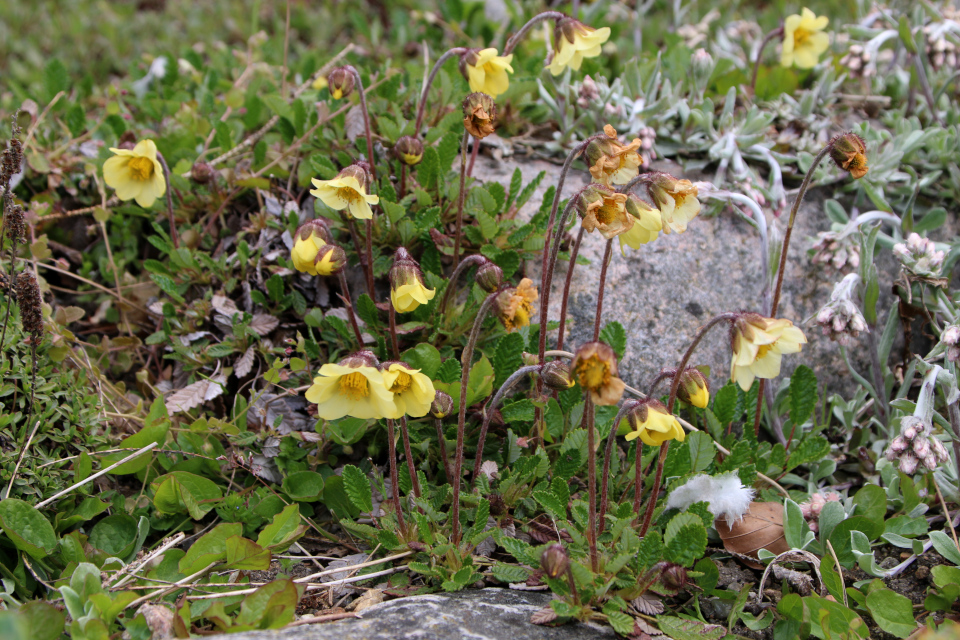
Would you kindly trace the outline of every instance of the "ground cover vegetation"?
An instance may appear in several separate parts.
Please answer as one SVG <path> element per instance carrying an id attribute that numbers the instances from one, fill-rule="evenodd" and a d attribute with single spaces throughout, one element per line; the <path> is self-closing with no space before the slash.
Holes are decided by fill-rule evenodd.
<path id="1" fill-rule="evenodd" d="M 960 418 L 956 203 L 960 193 L 960 12 L 949 3 L 732 3 L 618 2 L 269 3 L 213 1 L 0 6 L 3 226 L 0 235 L 0 634 L 35 639 L 184 637 L 338 620 L 386 598 L 488 585 L 550 591 L 555 597 L 530 623 L 602 622 L 627 638 L 954 637 L 960 593 Z M 621 379 L 618 367 L 631 339 L 621 324 L 602 315 L 610 262 L 730 211 L 751 225 L 761 265 L 761 306 L 735 300 L 640 380 Z M 808 266 L 831 273 L 837 286 L 815 318 L 786 318 L 780 310 L 789 245 L 809 245 Z M 567 312 L 571 279 L 584 269 L 600 273 L 591 339 L 571 345 Z M 502 184 L 473 177 L 479 153 L 502 157 L 506 144 L 517 159 L 550 159 L 559 170 Z M 854 391 L 841 393 L 793 360 L 812 341 L 838 342 Z M 813 239 L 792 236 L 804 196 L 814 188 L 825 195 L 820 215 L 833 226 Z M 707 340 L 729 345 L 729 371 L 699 366 L 696 349 Z M 578 254 L 585 233 L 604 237 L 604 259 L 590 262 Z M 574 172 L 590 177 L 582 190 L 562 188 Z M 851 350 L 866 354 L 867 371 L 847 359 Z"/>

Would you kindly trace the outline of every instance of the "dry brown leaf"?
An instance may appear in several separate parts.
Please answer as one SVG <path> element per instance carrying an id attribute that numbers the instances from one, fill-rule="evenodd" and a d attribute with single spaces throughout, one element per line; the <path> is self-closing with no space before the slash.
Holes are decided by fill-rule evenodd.
<path id="1" fill-rule="evenodd" d="M 254 315 L 250 323 L 249 328 L 261 336 L 266 336 L 279 326 L 279 320 L 270 314 L 259 313 Z"/>
<path id="2" fill-rule="evenodd" d="M 556 620 L 558 616 L 551 606 L 548 605 L 533 614 L 530 620 L 531 623 L 541 625 L 548 624 Z"/>
<path id="3" fill-rule="evenodd" d="M 638 612 L 645 615 L 652 616 L 658 615 L 664 612 L 665 608 L 662 602 L 657 596 L 650 594 L 643 594 L 632 601 L 631 603 Z"/>
<path id="4" fill-rule="evenodd" d="M 255 346 L 250 346 L 236 362 L 234 366 L 234 376 L 239 379 L 246 377 L 252 369 L 255 361 Z"/>
<path id="5" fill-rule="evenodd" d="M 659 629 L 642 619 L 638 618 L 634 620 L 634 628 L 633 635 L 646 634 L 650 636 L 656 636 L 665 635 Z M 663 610 L 662 604 L 661 605 L 660 614 Z"/>
<path id="6" fill-rule="evenodd" d="M 232 318 L 233 314 L 238 313 L 239 310 L 234 301 L 226 296 L 212 295 L 211 304 L 214 310 L 218 313 L 227 316 L 228 318 Z"/>
<path id="7" fill-rule="evenodd" d="M 169 414 L 187 411 L 201 404 L 206 401 L 214 399 L 223 393 L 225 380 L 222 375 L 210 379 L 197 381 L 175 392 L 166 398 L 165 405 Z"/>
<path id="8" fill-rule="evenodd" d="M 362 594 L 362 595 L 347 606 L 346 609 L 349 611 L 359 612 L 375 605 L 382 603 L 385 599 L 383 590 L 377 589 L 370 589 Z"/>
<path id="9" fill-rule="evenodd" d="M 732 553 L 757 558 L 759 549 L 765 548 L 776 555 L 788 551 L 789 547 L 786 542 L 783 527 L 783 505 L 775 502 L 752 502 L 749 509 L 742 519 L 730 528 L 724 520 L 716 520 L 715 526 L 724 544 L 724 548 Z M 741 558 L 745 564 L 756 569 L 763 569 L 762 565 Z"/>

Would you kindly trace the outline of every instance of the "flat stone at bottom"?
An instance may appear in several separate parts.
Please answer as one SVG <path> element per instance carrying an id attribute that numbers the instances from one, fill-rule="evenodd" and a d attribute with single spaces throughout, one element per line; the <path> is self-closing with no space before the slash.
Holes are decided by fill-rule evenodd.
<path id="1" fill-rule="evenodd" d="M 296 627 L 283 630 L 270 630 L 215 636 L 219 640 L 335 640 L 392 640 L 408 638 L 422 640 L 574 640 L 612 639 L 616 636 L 610 627 L 594 624 L 572 623 L 556 627 L 535 625 L 529 622 L 532 615 L 549 603 L 551 596 L 545 593 L 488 588 L 455 593 L 418 596 L 396 599 L 365 609 L 358 618 Z"/>

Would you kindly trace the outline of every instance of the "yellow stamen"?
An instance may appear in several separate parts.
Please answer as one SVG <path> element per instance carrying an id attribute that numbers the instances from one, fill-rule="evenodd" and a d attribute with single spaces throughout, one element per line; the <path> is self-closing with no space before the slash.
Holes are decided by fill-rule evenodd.
<path id="1" fill-rule="evenodd" d="M 399 371 L 397 377 L 389 390 L 395 394 L 401 394 L 407 391 L 410 387 L 412 383 L 412 376 L 403 371 Z"/>
<path id="2" fill-rule="evenodd" d="M 583 360 L 577 365 L 576 372 L 580 385 L 586 389 L 593 390 L 598 390 L 608 384 L 611 378 L 609 366 L 604 361 L 594 356 Z"/>
<path id="3" fill-rule="evenodd" d="M 339 383 L 340 392 L 349 398 L 354 401 L 361 400 L 368 397 L 370 393 L 369 388 L 369 384 L 365 376 L 359 372 L 355 372 L 341 376 Z"/>
<path id="4" fill-rule="evenodd" d="M 349 203 L 354 203 L 360 200 L 360 194 L 355 190 L 351 188 L 347 187 L 343 187 L 338 189 L 338 195 Z"/>
<path id="5" fill-rule="evenodd" d="M 147 181 L 152 177 L 154 169 L 153 163 L 149 158 L 143 157 L 136 157 L 131 159 L 128 166 L 129 166 L 131 176 L 134 180 L 141 181 Z"/>
<path id="6" fill-rule="evenodd" d="M 596 218 L 599 224 L 608 225 L 617 219 L 619 210 L 615 202 L 608 204 L 606 203 L 598 209 L 596 214 Z"/>

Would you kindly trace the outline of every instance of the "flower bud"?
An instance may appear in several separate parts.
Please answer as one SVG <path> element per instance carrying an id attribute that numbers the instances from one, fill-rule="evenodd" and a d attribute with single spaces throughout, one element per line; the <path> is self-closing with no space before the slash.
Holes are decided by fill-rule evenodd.
<path id="1" fill-rule="evenodd" d="M 492 98 L 484 93 L 477 92 L 467 95 L 462 104 L 464 128 L 477 139 L 482 139 L 494 133 L 495 129 L 494 124 L 496 117 L 496 105 Z"/>
<path id="2" fill-rule="evenodd" d="M 393 149 L 395 156 L 402 162 L 408 166 L 414 166 L 420 163 L 423 157 L 424 149 L 422 142 L 418 138 L 411 136 L 403 136 L 397 140 Z"/>
<path id="3" fill-rule="evenodd" d="M 548 547 L 541 555 L 540 562 L 541 567 L 546 575 L 554 579 L 564 574 L 568 570 L 569 564 L 569 556 L 563 546 L 557 542 Z"/>
<path id="4" fill-rule="evenodd" d="M 328 87 L 332 97 L 338 100 L 349 96 L 352 92 L 354 87 L 355 81 L 353 74 L 347 67 L 337 67 L 330 72 L 327 77 Z"/>
<path id="5" fill-rule="evenodd" d="M 693 54 L 691 58 L 690 69 L 694 85 L 697 89 L 702 91 L 713 72 L 715 65 L 713 58 L 705 49 L 699 48 Z"/>
<path id="6" fill-rule="evenodd" d="M 213 166 L 208 163 L 201 161 L 196 161 L 192 167 L 190 173 L 190 178 L 195 182 L 199 184 L 207 184 L 216 178 L 216 171 Z"/>
<path id="7" fill-rule="evenodd" d="M 404 313 L 412 311 L 422 304 L 428 303 L 435 296 L 435 289 L 428 289 L 424 284 L 423 275 L 418 263 L 412 258 L 405 248 L 399 247 L 395 254 L 393 264 L 389 272 L 389 278 L 391 286 L 391 301 L 397 313 Z"/>
<path id="8" fill-rule="evenodd" d="M 451 396 L 441 391 L 436 391 L 433 403 L 431 404 L 430 413 L 434 418 L 441 419 L 450 414 L 453 409 L 453 401 Z"/>
<path id="9" fill-rule="evenodd" d="M 671 563 L 664 563 L 665 564 L 661 574 L 661 581 L 666 588 L 672 591 L 678 591 L 686 586 L 688 582 L 687 570 L 683 566 Z"/>
<path id="10" fill-rule="evenodd" d="M 900 471 L 908 475 L 912 475 L 916 471 L 919 461 L 912 453 L 906 453 L 900 458 L 899 467 Z"/>
<path id="11" fill-rule="evenodd" d="M 699 408 L 706 408 L 709 402 L 709 387 L 706 379 L 698 369 L 690 367 L 684 370 L 680 377 L 680 385 L 678 388 L 678 396 L 682 401 Z"/>
<path id="12" fill-rule="evenodd" d="M 946 328 L 941 335 L 941 341 L 948 346 L 957 346 L 960 341 L 960 326 L 954 325 Z"/>
<path id="13" fill-rule="evenodd" d="M 868 171 L 865 142 L 861 137 L 856 134 L 848 132 L 837 136 L 831 141 L 829 154 L 831 158 L 839 168 L 849 172 L 853 178 L 858 179 L 864 176 Z"/>
<path id="14" fill-rule="evenodd" d="M 544 383 L 548 388 L 559 391 L 564 391 L 573 387 L 576 383 L 573 379 L 570 367 L 565 362 L 558 360 L 553 360 L 545 364 L 542 368 L 540 374 Z"/>
<path id="15" fill-rule="evenodd" d="M 318 251 L 317 255 L 314 262 L 317 275 L 323 276 L 338 275 L 347 264 L 347 257 L 345 252 L 341 247 L 334 245 L 323 245 Z"/>
<path id="16" fill-rule="evenodd" d="M 340 365 L 351 368 L 358 368 L 363 366 L 375 368 L 379 368 L 379 362 L 374 353 L 367 349 L 363 349 L 348 355 L 337 363 Z"/>
<path id="17" fill-rule="evenodd" d="M 318 275 L 316 268 L 316 261 L 321 247 L 332 244 L 331 234 L 324 219 L 317 218 L 306 222 L 299 227 L 294 234 L 291 252 L 291 260 L 296 270 L 313 275 Z"/>
<path id="18" fill-rule="evenodd" d="M 37 346 L 42 339 L 43 333 L 42 304 L 42 298 L 36 278 L 32 270 L 27 269 L 18 274 L 15 287 L 17 303 L 20 311 L 21 322 L 24 332 L 31 334 L 32 344 Z"/>
<path id="19" fill-rule="evenodd" d="M 500 287 L 502 283 L 502 269 L 491 261 L 486 261 L 477 269 L 476 280 L 477 284 L 487 293 L 492 293 L 497 291 Z"/>

